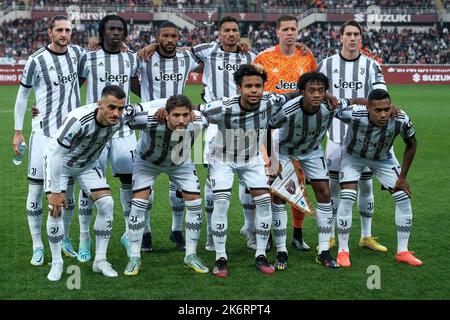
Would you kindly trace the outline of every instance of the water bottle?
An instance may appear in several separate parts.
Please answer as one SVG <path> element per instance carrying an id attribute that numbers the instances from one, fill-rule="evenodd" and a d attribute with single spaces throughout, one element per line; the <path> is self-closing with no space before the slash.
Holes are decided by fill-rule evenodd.
<path id="1" fill-rule="evenodd" d="M 13 164 L 17 166 L 19 166 L 22 162 L 24 155 L 26 151 L 27 147 L 26 143 L 23 140 L 19 145 L 18 149 L 19 153 L 19 156 L 15 155 L 13 159 Z"/>

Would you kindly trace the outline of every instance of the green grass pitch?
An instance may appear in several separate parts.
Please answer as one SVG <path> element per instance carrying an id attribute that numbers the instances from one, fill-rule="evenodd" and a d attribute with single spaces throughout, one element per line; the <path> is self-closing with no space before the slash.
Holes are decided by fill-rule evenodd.
<path id="1" fill-rule="evenodd" d="M 290 244 L 292 233 L 290 217 L 288 231 L 289 269 L 269 277 L 258 272 L 254 265 L 254 252 L 246 248 L 244 239 L 238 234 L 244 219 L 237 195 L 236 180 L 229 212 L 229 233 L 227 247 L 230 275 L 229 279 L 215 279 L 211 274 L 201 275 L 183 268 L 183 253 L 177 251 L 168 239 L 171 223 L 171 216 L 168 198 L 168 179 L 164 175 L 157 179 L 155 201 L 151 217 L 154 247 L 154 253 L 143 255 L 143 269 L 138 277 L 127 277 L 122 274 L 128 260 L 119 243 L 124 227 L 118 192 L 118 180 L 109 177 L 115 200 L 115 217 L 114 230 L 108 250 L 108 259 L 119 273 L 119 278 L 110 279 L 92 272 L 92 263 L 81 264 L 72 259 L 64 258 L 64 268 L 77 264 L 81 270 L 81 289 L 69 290 L 66 284 L 69 275 L 65 273 L 62 280 L 51 284 L 46 278 L 51 257 L 45 232 L 45 216 L 43 224 L 46 263 L 41 267 L 30 266 L 31 240 L 27 223 L 25 204 L 27 195 L 26 164 L 16 167 L 12 164 L 13 110 L 18 86 L 0 86 L 0 139 L 1 143 L 0 166 L 0 241 L 1 245 L 0 264 L 0 299 L 187 299 L 195 300 L 210 299 L 415 299 L 450 299 L 448 276 L 450 270 L 449 239 L 450 222 L 449 187 L 450 157 L 449 118 L 450 86 L 413 86 L 391 85 L 390 90 L 395 104 L 402 107 L 411 116 L 417 132 L 418 150 L 409 178 L 413 194 L 412 201 L 414 220 L 409 250 L 415 250 L 417 257 L 424 261 L 424 266 L 417 268 L 395 263 L 396 237 L 394 218 L 394 205 L 389 193 L 381 191 L 379 183 L 375 182 L 375 212 L 373 220 L 373 235 L 379 237 L 379 241 L 388 247 L 388 253 L 378 253 L 359 248 L 360 219 L 355 208 L 350 242 L 352 265 L 350 269 L 328 270 L 314 262 L 315 252 L 296 252 Z M 317 242 L 316 222 L 307 216 L 304 228 L 305 240 L 314 248 Z M 206 223 L 204 224 L 198 248 L 199 255 L 212 270 L 215 254 L 204 250 Z M 371 274 L 369 266 L 379 266 L 381 289 L 368 289 L 367 282 Z M 78 248 L 78 217 L 75 213 L 71 228 L 71 235 L 75 248 Z M 200 102 L 200 86 L 188 86 L 186 93 L 196 103 Z M 30 132 L 30 112 L 27 112 L 24 132 L 27 140 Z M 396 154 L 401 162 L 403 152 L 402 142 L 398 140 L 395 146 Z M 199 165 L 198 171 L 203 188 L 206 171 Z M 275 251 L 268 252 L 270 262 L 275 260 Z"/>

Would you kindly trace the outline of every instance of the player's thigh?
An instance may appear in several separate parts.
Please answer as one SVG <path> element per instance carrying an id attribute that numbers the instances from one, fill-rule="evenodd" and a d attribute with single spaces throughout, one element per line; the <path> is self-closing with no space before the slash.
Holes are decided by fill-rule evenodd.
<path id="1" fill-rule="evenodd" d="M 340 171 L 341 163 L 342 156 L 345 151 L 345 145 L 334 142 L 330 140 L 327 141 L 325 156 L 327 163 L 328 169 L 330 172 L 334 172 L 338 173 Z"/>
<path id="2" fill-rule="evenodd" d="M 28 171 L 28 179 L 32 181 L 42 182 L 44 178 L 44 174 L 43 172 L 44 168 L 43 163 L 44 150 L 47 145 L 52 139 L 43 135 L 39 133 L 32 132 L 29 142 L 29 148 Z"/>
<path id="3" fill-rule="evenodd" d="M 326 162 L 325 157 L 321 148 L 317 150 L 312 152 L 312 154 L 305 158 L 301 158 L 299 161 L 303 172 L 308 180 L 313 181 L 313 180 L 318 181 L 329 181 L 328 173 L 329 169 Z"/>
<path id="4" fill-rule="evenodd" d="M 359 158 L 352 155 L 348 153 L 344 153 L 341 162 L 341 167 L 339 176 L 339 180 L 340 184 L 357 183 L 361 176 L 364 169 L 367 165 L 364 159 Z"/>
<path id="5" fill-rule="evenodd" d="M 97 193 L 108 192 L 110 189 L 105 176 L 102 171 L 102 170 L 98 161 L 97 161 L 91 165 L 86 167 L 81 170 L 77 170 L 77 172 L 73 172 L 73 176 L 77 181 L 80 187 L 90 198 L 93 193 Z"/>
<path id="6" fill-rule="evenodd" d="M 189 195 L 196 195 L 200 196 L 200 186 L 196 169 L 194 164 L 190 163 L 185 163 L 178 166 L 167 168 L 166 172 L 169 176 L 171 181 L 176 185 L 178 189 L 185 193 Z"/>
<path id="7" fill-rule="evenodd" d="M 42 163 L 43 169 L 43 184 L 44 192 L 48 193 L 53 192 L 52 190 L 54 182 L 51 178 L 50 176 L 50 172 L 48 169 L 47 155 L 46 157 L 45 153 L 42 158 L 43 160 L 43 165 Z M 69 180 L 71 177 L 71 173 L 67 169 L 67 167 L 63 166 L 61 171 L 60 182 L 61 190 L 57 190 L 60 192 L 64 192 L 66 191 Z"/>
<path id="8" fill-rule="evenodd" d="M 136 142 L 136 138 L 134 133 L 130 135 L 122 138 L 115 138 L 111 139 L 111 148 L 109 154 L 109 159 L 113 175 L 122 174 L 128 174 L 132 173 L 133 163 L 135 156 Z"/>
<path id="9" fill-rule="evenodd" d="M 259 162 L 253 163 L 237 166 L 236 166 L 235 170 L 238 175 L 239 179 L 245 184 L 245 186 L 251 190 L 254 189 L 269 189 L 268 180 L 265 169 L 264 162 Z"/>
<path id="10" fill-rule="evenodd" d="M 133 193 L 136 193 L 147 190 L 151 190 L 154 184 L 156 179 L 161 172 L 161 169 L 138 157 L 133 165 L 132 182 L 132 187 Z"/>
<path id="11" fill-rule="evenodd" d="M 394 155 L 393 158 L 387 160 L 377 161 L 373 161 L 373 165 L 371 167 L 373 172 L 379 181 L 385 188 L 390 190 L 393 189 L 398 179 L 399 175 L 401 171 L 401 167 L 398 161 Z"/>
<path id="12" fill-rule="evenodd" d="M 214 162 L 209 165 L 209 181 L 213 191 L 226 190 L 231 190 L 233 184 L 234 176 L 233 167 L 229 164 L 218 162 Z"/>

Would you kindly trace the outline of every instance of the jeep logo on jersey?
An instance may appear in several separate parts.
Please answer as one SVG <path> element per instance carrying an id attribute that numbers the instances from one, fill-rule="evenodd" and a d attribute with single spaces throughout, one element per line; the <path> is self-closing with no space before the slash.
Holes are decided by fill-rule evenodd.
<path id="1" fill-rule="evenodd" d="M 362 89 L 363 85 L 363 83 L 359 81 L 350 81 L 348 82 L 340 78 L 338 84 L 334 84 L 334 87 L 337 88 L 341 88 L 345 89 L 350 88 L 348 89 L 353 89 L 357 90 Z"/>
<path id="2" fill-rule="evenodd" d="M 54 81 L 53 83 L 55 86 L 62 85 L 67 84 L 65 83 L 71 82 L 77 79 L 77 72 L 73 72 L 73 73 L 67 76 L 63 75 L 58 75 L 58 81 Z"/>
<path id="3" fill-rule="evenodd" d="M 275 85 L 275 88 L 279 90 L 297 90 L 297 83 L 295 82 L 286 82 L 281 79 L 280 80 L 279 84 Z"/>
<path id="4" fill-rule="evenodd" d="M 115 82 L 123 84 L 127 82 L 128 82 L 129 77 L 128 75 L 120 74 L 115 75 L 110 73 L 106 72 L 105 76 L 103 77 L 104 78 L 100 77 L 100 81 L 103 82 L 113 83 Z"/>
<path id="5" fill-rule="evenodd" d="M 173 81 L 178 82 L 182 81 L 183 77 L 184 76 L 180 73 L 166 73 L 160 72 L 159 77 L 157 76 L 155 76 L 155 80 L 158 81 Z"/>
<path id="6" fill-rule="evenodd" d="M 225 61 L 223 61 L 221 65 L 218 66 L 218 69 L 222 71 L 236 71 L 238 69 L 240 65 L 238 64 L 234 64 L 228 63 Z"/>

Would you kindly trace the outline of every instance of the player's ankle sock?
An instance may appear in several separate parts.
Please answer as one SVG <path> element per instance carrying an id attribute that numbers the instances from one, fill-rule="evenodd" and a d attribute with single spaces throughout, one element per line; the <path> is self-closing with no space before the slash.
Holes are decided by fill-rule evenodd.
<path id="1" fill-rule="evenodd" d="M 94 226 L 94 232 L 96 240 L 95 260 L 98 261 L 105 259 L 106 261 L 106 255 L 108 244 L 110 238 L 112 233 L 113 219 L 113 215 L 114 201 L 112 196 L 105 196 L 96 200 L 95 204 L 97 208 L 97 215 Z"/>
<path id="2" fill-rule="evenodd" d="M 150 233 L 151 231 L 151 211 L 153 206 L 154 198 L 154 192 L 151 192 L 150 196 L 149 197 L 148 207 L 145 213 L 144 228 L 144 233 Z"/>
<path id="3" fill-rule="evenodd" d="M 128 233 L 128 225 L 127 223 L 131 208 L 132 191 L 131 186 L 130 184 L 126 184 L 122 183 L 120 189 L 120 199 L 124 215 L 125 223 L 125 232 Z"/>
<path id="4" fill-rule="evenodd" d="M 128 236 L 130 241 L 131 249 L 131 257 L 140 257 L 140 253 L 143 233 L 144 230 L 145 212 L 147 209 L 148 204 L 148 200 L 133 198 L 132 203 L 130 215 L 128 223 L 129 228 L 128 231 Z"/>
<path id="5" fill-rule="evenodd" d="M 371 237 L 371 230 L 372 218 L 374 207 L 374 200 L 372 186 L 372 179 L 368 178 L 368 176 L 363 174 L 358 183 L 359 192 L 358 190 L 358 210 L 360 215 L 361 221 L 361 238 Z"/>
<path id="6" fill-rule="evenodd" d="M 184 212 L 185 204 L 183 197 L 182 199 L 182 194 L 177 189 L 176 185 L 172 182 L 170 180 L 169 187 L 169 198 L 171 203 L 172 209 L 172 226 L 171 230 L 174 231 L 178 231 L 182 230 L 183 210 Z"/>
<path id="7" fill-rule="evenodd" d="M 257 249 L 255 255 L 255 257 L 266 254 L 266 249 L 267 243 L 271 228 L 272 217 L 271 206 L 271 201 L 270 194 L 268 193 L 253 198 L 256 206 L 256 237 Z"/>
<path id="8" fill-rule="evenodd" d="M 328 242 L 331 235 L 332 227 L 331 228 L 332 209 L 331 202 L 327 203 L 317 203 L 316 207 L 316 211 L 317 217 L 316 217 L 318 229 L 318 236 L 319 248 L 318 252 L 320 253 L 325 250 L 329 250 L 329 244 Z"/>
<path id="9" fill-rule="evenodd" d="M 33 245 L 33 249 L 40 248 L 44 247 L 41 234 L 43 209 L 42 211 L 42 198 L 43 184 L 35 184 L 30 182 L 28 189 L 27 206 L 27 218 Z"/>
<path id="10" fill-rule="evenodd" d="M 411 230 L 413 217 L 411 205 L 410 200 L 407 194 L 403 191 L 398 191 L 392 194 L 392 196 L 396 205 L 395 214 L 395 218 L 397 229 L 397 240 L 398 244 L 397 248 L 397 252 L 408 251 L 408 242 Z"/>
<path id="11" fill-rule="evenodd" d="M 186 201 L 186 218 L 185 216 L 186 222 L 185 227 L 186 233 L 185 231 L 186 237 L 186 256 L 193 254 L 196 254 L 197 245 L 200 234 L 200 232 L 202 225 L 202 217 L 203 217 L 202 213 L 201 198 L 196 200 Z"/>
<path id="12" fill-rule="evenodd" d="M 339 205 L 340 194 L 339 173 L 340 172 L 330 171 L 330 177 L 329 181 L 331 197 L 331 200 L 333 211 L 332 230 L 331 237 L 335 237 L 336 220 L 337 212 Z"/>
<path id="13" fill-rule="evenodd" d="M 90 236 L 89 232 L 90 226 L 90 222 L 92 215 L 92 210 L 94 205 L 93 203 L 82 190 L 80 190 L 78 200 L 78 215 L 80 230 L 80 240 L 90 240 Z"/>
<path id="14" fill-rule="evenodd" d="M 256 210 L 255 204 L 249 190 L 241 183 L 239 185 L 239 198 L 241 203 L 243 207 L 244 221 L 244 225 L 246 230 L 251 232 L 255 227 L 255 208 Z"/>
<path id="15" fill-rule="evenodd" d="M 74 201 L 74 182 L 73 178 L 69 178 L 69 181 L 67 186 L 66 195 L 67 209 L 64 209 L 62 215 L 64 227 L 64 239 L 70 238 L 70 226 L 72 219 L 74 211 L 75 206 Z"/>
<path id="16" fill-rule="evenodd" d="M 211 224 L 212 232 L 216 253 L 216 260 L 222 257 L 226 257 L 226 243 L 228 226 L 227 215 L 230 202 L 231 198 L 231 192 L 218 192 L 214 194 L 214 208 L 213 213 L 211 219 Z"/>
<path id="17" fill-rule="evenodd" d="M 207 220 L 207 235 L 210 235 L 212 231 L 211 228 L 211 218 L 214 207 L 214 205 L 213 194 L 212 189 L 208 181 L 207 181 L 204 188 L 205 200 L 206 222 Z"/>
<path id="18" fill-rule="evenodd" d="M 343 250 L 349 252 L 348 242 L 352 223 L 352 211 L 353 205 L 356 200 L 356 191 L 349 189 L 341 189 L 340 202 L 337 214 L 337 230 L 339 242 L 339 253 Z"/>
<path id="19" fill-rule="evenodd" d="M 274 233 L 277 252 L 287 252 L 286 244 L 287 218 L 287 213 L 284 204 L 279 204 L 271 203 L 272 215 L 272 224 Z"/>
<path id="20" fill-rule="evenodd" d="M 55 218 L 49 215 L 48 214 L 47 223 L 47 234 L 52 256 L 52 262 L 62 262 L 62 256 L 61 251 L 62 245 L 62 241 L 64 237 L 64 225 L 61 217 Z"/>

